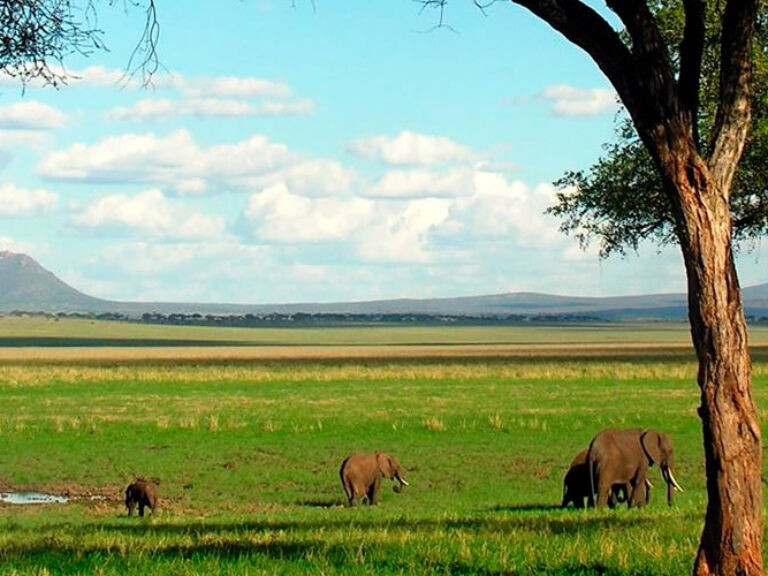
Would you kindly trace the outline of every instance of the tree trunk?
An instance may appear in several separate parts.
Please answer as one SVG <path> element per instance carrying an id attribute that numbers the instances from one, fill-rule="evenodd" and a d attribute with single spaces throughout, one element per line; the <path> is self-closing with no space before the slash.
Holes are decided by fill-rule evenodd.
<path id="1" fill-rule="evenodd" d="M 699 363 L 698 381 L 701 391 L 700 417 L 702 421 L 707 477 L 708 503 L 705 524 L 694 569 L 695 576 L 763 575 L 762 538 L 761 433 L 751 387 L 751 364 L 746 323 L 732 249 L 731 218 L 727 195 L 717 188 L 716 181 L 697 153 L 679 154 L 679 150 L 665 172 L 677 201 L 678 230 L 687 273 L 689 313 L 692 337 Z"/>

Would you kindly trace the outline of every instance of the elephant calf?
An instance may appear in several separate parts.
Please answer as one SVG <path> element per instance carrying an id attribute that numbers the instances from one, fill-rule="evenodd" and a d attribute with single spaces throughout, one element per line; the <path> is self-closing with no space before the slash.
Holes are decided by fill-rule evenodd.
<path id="1" fill-rule="evenodd" d="M 340 469 L 340 475 L 343 488 L 348 499 L 349 505 L 354 506 L 361 500 L 366 499 L 369 505 L 378 505 L 381 478 L 398 479 L 399 485 L 395 487 L 397 492 L 404 486 L 409 485 L 403 476 L 401 468 L 397 459 L 387 454 L 381 453 L 373 454 L 353 454 L 344 460 Z"/>
<path id="2" fill-rule="evenodd" d="M 148 507 L 154 515 L 158 500 L 158 489 L 157 484 L 142 478 L 137 479 L 126 488 L 125 499 L 125 504 L 128 509 L 128 515 L 132 517 L 134 509 L 138 506 L 139 516 L 143 517 L 145 508 Z"/>

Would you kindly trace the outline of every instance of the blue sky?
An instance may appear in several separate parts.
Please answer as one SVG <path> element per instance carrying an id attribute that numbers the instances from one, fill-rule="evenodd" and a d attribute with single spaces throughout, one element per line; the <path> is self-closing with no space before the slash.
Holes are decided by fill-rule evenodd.
<path id="1" fill-rule="evenodd" d="M 557 230 L 558 222 L 541 213 L 553 200 L 552 182 L 568 169 L 585 168 L 599 156 L 601 144 L 611 139 L 617 107 L 609 84 L 587 57 L 520 8 L 500 2 L 484 14 L 467 2 L 452 2 L 445 15 L 452 29 L 431 30 L 438 16 L 408 0 L 368 3 L 317 0 L 315 11 L 309 1 L 267 0 L 222 3 L 166 0 L 159 2 L 161 71 L 147 90 L 121 77 L 142 28 L 142 13 L 102 5 L 99 19 L 111 51 L 67 62 L 76 79 L 60 90 L 31 86 L 23 93 L 9 78 L 0 81 L 0 248 L 27 252 L 80 290 L 106 298 L 128 300 L 279 302 L 472 295 L 524 290 L 576 295 L 612 295 L 684 290 L 684 275 L 678 250 L 646 246 L 626 259 L 598 260 L 595 249 L 585 252 Z M 743 285 L 768 281 L 760 247 L 738 256 Z"/>

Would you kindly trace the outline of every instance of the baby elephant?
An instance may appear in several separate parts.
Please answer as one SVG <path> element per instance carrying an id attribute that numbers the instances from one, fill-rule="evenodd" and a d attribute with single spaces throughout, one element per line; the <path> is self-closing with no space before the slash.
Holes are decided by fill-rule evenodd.
<path id="1" fill-rule="evenodd" d="M 158 488 L 156 483 L 142 478 L 138 478 L 127 487 L 125 495 L 125 504 L 128 509 L 128 515 L 132 517 L 134 509 L 138 506 L 139 512 L 139 516 L 143 517 L 145 507 L 150 508 L 154 515 L 158 500 Z"/>
<path id="2" fill-rule="evenodd" d="M 394 489 L 398 493 L 402 487 L 410 485 L 405 479 L 397 459 L 387 454 L 381 453 L 373 454 L 353 454 L 344 460 L 340 469 L 340 475 L 343 488 L 351 506 L 355 506 L 361 499 L 366 499 L 369 505 L 377 505 L 379 501 L 379 492 L 382 477 L 390 479 L 397 479 L 399 483 Z"/>

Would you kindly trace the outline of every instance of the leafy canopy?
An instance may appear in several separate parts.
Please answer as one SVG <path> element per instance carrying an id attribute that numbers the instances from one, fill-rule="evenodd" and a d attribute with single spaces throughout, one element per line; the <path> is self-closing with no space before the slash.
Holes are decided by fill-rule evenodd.
<path id="1" fill-rule="evenodd" d="M 569 171 L 554 183 L 558 189 L 557 204 L 547 211 L 562 219 L 561 230 L 577 238 L 583 248 L 596 239 L 600 242 L 600 253 L 602 257 L 637 249 L 642 240 L 651 239 L 662 245 L 676 242 L 672 207 L 662 187 L 662 180 L 650 155 L 639 138 L 629 118 L 622 112 L 617 120 L 615 141 L 605 144 L 603 156 L 587 170 Z M 768 232 L 768 1 L 761 1 L 753 57 L 754 86 L 752 124 L 747 146 L 736 175 L 731 201 L 734 238 L 737 244 L 748 244 Z M 698 124 L 701 149 L 710 147 L 709 137 L 714 124 L 718 101 L 722 7 L 720 2 L 708 2 L 706 36 L 703 60 Z M 677 62 L 685 20 L 681 0 L 659 0 L 651 4 L 670 52 Z"/>

